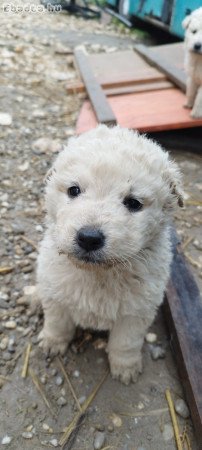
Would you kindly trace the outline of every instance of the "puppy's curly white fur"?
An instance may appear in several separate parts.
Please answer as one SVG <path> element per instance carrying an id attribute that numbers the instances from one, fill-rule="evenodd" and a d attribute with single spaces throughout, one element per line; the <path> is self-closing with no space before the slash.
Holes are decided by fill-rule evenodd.
<path id="1" fill-rule="evenodd" d="M 101 124 L 94 130 L 69 140 L 68 146 L 58 156 L 48 177 L 46 191 L 47 227 L 40 249 L 37 274 L 38 286 L 38 294 L 43 306 L 45 318 L 44 327 L 40 335 L 41 343 L 45 350 L 64 353 L 73 336 L 77 325 L 98 330 L 109 330 L 108 354 L 112 376 L 128 384 L 131 380 L 135 382 L 142 369 L 142 360 L 141 351 L 145 335 L 155 316 L 158 307 L 161 303 L 168 278 L 171 259 L 171 252 L 169 234 L 169 221 L 173 210 L 177 204 L 182 205 L 181 178 L 175 163 L 170 160 L 168 154 L 157 144 L 135 132 L 117 127 L 110 129 Z"/>

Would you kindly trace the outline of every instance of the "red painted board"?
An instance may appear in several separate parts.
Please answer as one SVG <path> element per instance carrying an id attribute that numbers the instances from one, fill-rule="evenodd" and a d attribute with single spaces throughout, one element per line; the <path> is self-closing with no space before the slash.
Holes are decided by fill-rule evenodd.
<path id="1" fill-rule="evenodd" d="M 185 94 L 176 88 L 155 91 L 107 97 L 109 102 L 118 122 L 121 126 L 133 129 L 137 129 L 143 132 L 167 130 L 202 126 L 202 119 L 192 119 L 190 115 L 190 110 L 184 108 L 183 106 L 186 101 Z M 93 128 L 97 125 L 97 121 L 91 105 L 89 101 L 85 101 L 81 109 L 78 119 L 76 129 L 77 135 Z"/>

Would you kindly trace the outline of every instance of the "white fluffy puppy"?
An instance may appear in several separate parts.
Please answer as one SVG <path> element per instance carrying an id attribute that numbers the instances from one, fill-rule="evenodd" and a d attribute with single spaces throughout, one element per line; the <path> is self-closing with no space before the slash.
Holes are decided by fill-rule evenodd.
<path id="1" fill-rule="evenodd" d="M 58 156 L 48 176 L 46 192 L 47 228 L 41 246 L 38 261 L 38 291 L 44 311 L 45 319 L 44 327 L 39 337 L 43 348 L 54 353 L 64 353 L 74 334 L 76 325 L 97 330 L 109 330 L 108 354 L 112 376 L 121 380 L 127 384 L 131 380 L 135 381 L 142 370 L 142 362 L 141 351 L 146 331 L 154 319 L 158 306 L 162 303 L 163 295 L 168 278 L 171 259 L 171 252 L 169 236 L 169 219 L 175 205 L 182 203 L 180 189 L 180 176 L 175 163 L 169 160 L 168 153 L 164 152 L 157 144 L 135 132 L 117 127 L 110 129 L 101 124 L 94 130 L 69 140 L 68 146 Z"/>
<path id="2" fill-rule="evenodd" d="M 185 67 L 188 76 L 187 81 L 187 102 L 186 106 L 189 108 L 192 108 L 191 116 L 197 118 L 202 117 L 202 6 L 194 11 L 183 20 L 182 24 L 185 29 Z"/>

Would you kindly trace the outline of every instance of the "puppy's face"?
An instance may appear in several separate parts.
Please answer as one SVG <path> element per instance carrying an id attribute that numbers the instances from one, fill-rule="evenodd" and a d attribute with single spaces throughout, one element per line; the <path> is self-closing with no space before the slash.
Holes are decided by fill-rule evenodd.
<path id="1" fill-rule="evenodd" d="M 198 54 L 202 54 L 202 8 L 196 9 L 193 13 L 186 17 L 182 23 L 182 24 L 185 29 L 185 40 L 187 48 L 190 51 Z"/>
<path id="2" fill-rule="evenodd" d="M 109 129 L 103 125 L 98 128 L 79 137 L 71 139 L 68 146 L 58 157 L 51 172 L 48 176 L 46 195 L 46 204 L 51 231 L 59 252 L 64 253 L 77 264 L 84 267 L 101 264 L 106 266 L 110 266 L 118 263 L 127 264 L 142 250 L 148 246 L 154 237 L 166 223 L 171 210 L 175 204 L 180 201 L 180 195 L 178 191 L 179 175 L 174 164 L 168 160 L 168 154 L 155 144 L 131 131 L 117 127 Z"/>

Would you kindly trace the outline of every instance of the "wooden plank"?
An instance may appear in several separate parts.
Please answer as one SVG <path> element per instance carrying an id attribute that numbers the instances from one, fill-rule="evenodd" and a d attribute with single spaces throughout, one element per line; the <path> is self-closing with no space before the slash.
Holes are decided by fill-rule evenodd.
<path id="1" fill-rule="evenodd" d="M 125 86 L 163 80 L 165 81 L 166 77 L 163 73 L 150 65 L 140 56 L 135 52 L 131 50 L 127 51 L 122 51 L 110 53 L 104 53 L 89 55 L 89 60 L 94 74 L 97 80 L 103 87 L 108 88 Z"/>
<path id="2" fill-rule="evenodd" d="M 149 132 L 193 127 L 202 126 L 202 119 L 193 119 L 190 115 L 190 111 L 184 108 L 183 106 L 186 101 L 185 94 L 176 88 L 162 90 L 108 97 L 108 100 L 113 110 L 118 122 L 121 126 L 136 129 L 142 132 Z M 84 102 L 81 110 L 79 116 L 76 129 L 78 134 L 95 127 L 97 123 L 96 117 L 89 102 Z"/>
<path id="3" fill-rule="evenodd" d="M 161 58 L 166 59 L 167 63 L 180 69 L 184 71 L 184 42 L 183 42 L 178 43 L 166 44 L 154 46 L 149 47 L 149 48 L 155 56 L 157 55 Z"/>
<path id="4" fill-rule="evenodd" d="M 186 76 L 184 72 L 176 66 L 169 64 L 165 58 L 159 56 L 148 47 L 142 44 L 139 44 L 134 47 L 137 52 L 146 59 L 149 63 L 153 65 L 165 73 L 168 78 L 169 79 L 184 92 L 186 91 Z"/>
<path id="5" fill-rule="evenodd" d="M 172 233 L 173 255 L 173 261 L 171 267 L 171 277 L 167 287 L 164 307 L 165 317 L 170 333 L 170 341 L 179 372 L 180 378 L 184 388 L 192 419 L 199 442 L 200 448 L 202 448 L 202 302 L 198 287 L 183 254 L 175 231 L 173 229 Z"/>
<path id="6" fill-rule="evenodd" d="M 74 53 L 78 66 L 82 78 L 85 84 L 88 94 L 93 106 L 98 122 L 103 123 L 110 125 L 116 124 L 116 118 L 111 107 L 108 102 L 104 93 L 101 87 L 97 81 L 90 66 L 88 58 L 86 54 L 80 49 L 76 49 Z"/>
<path id="7" fill-rule="evenodd" d="M 168 81 L 158 81 L 160 82 L 147 83 L 143 84 L 139 84 L 132 86 L 115 87 L 106 89 L 104 89 L 104 91 L 107 96 L 118 95 L 128 94 L 146 92 L 158 90 L 168 89 L 173 87 L 172 83 Z"/>
<path id="8" fill-rule="evenodd" d="M 151 91 L 154 90 L 171 88 L 173 85 L 172 83 L 166 80 L 162 80 L 162 81 L 153 82 L 149 83 L 139 84 L 124 86 L 122 87 L 116 86 L 109 88 L 103 87 L 102 85 L 105 95 L 109 96 L 112 95 L 118 95 L 130 93 L 141 92 Z M 66 85 L 66 89 L 68 94 L 82 93 L 86 92 L 85 84 L 78 80 L 79 81 L 70 82 Z"/>

